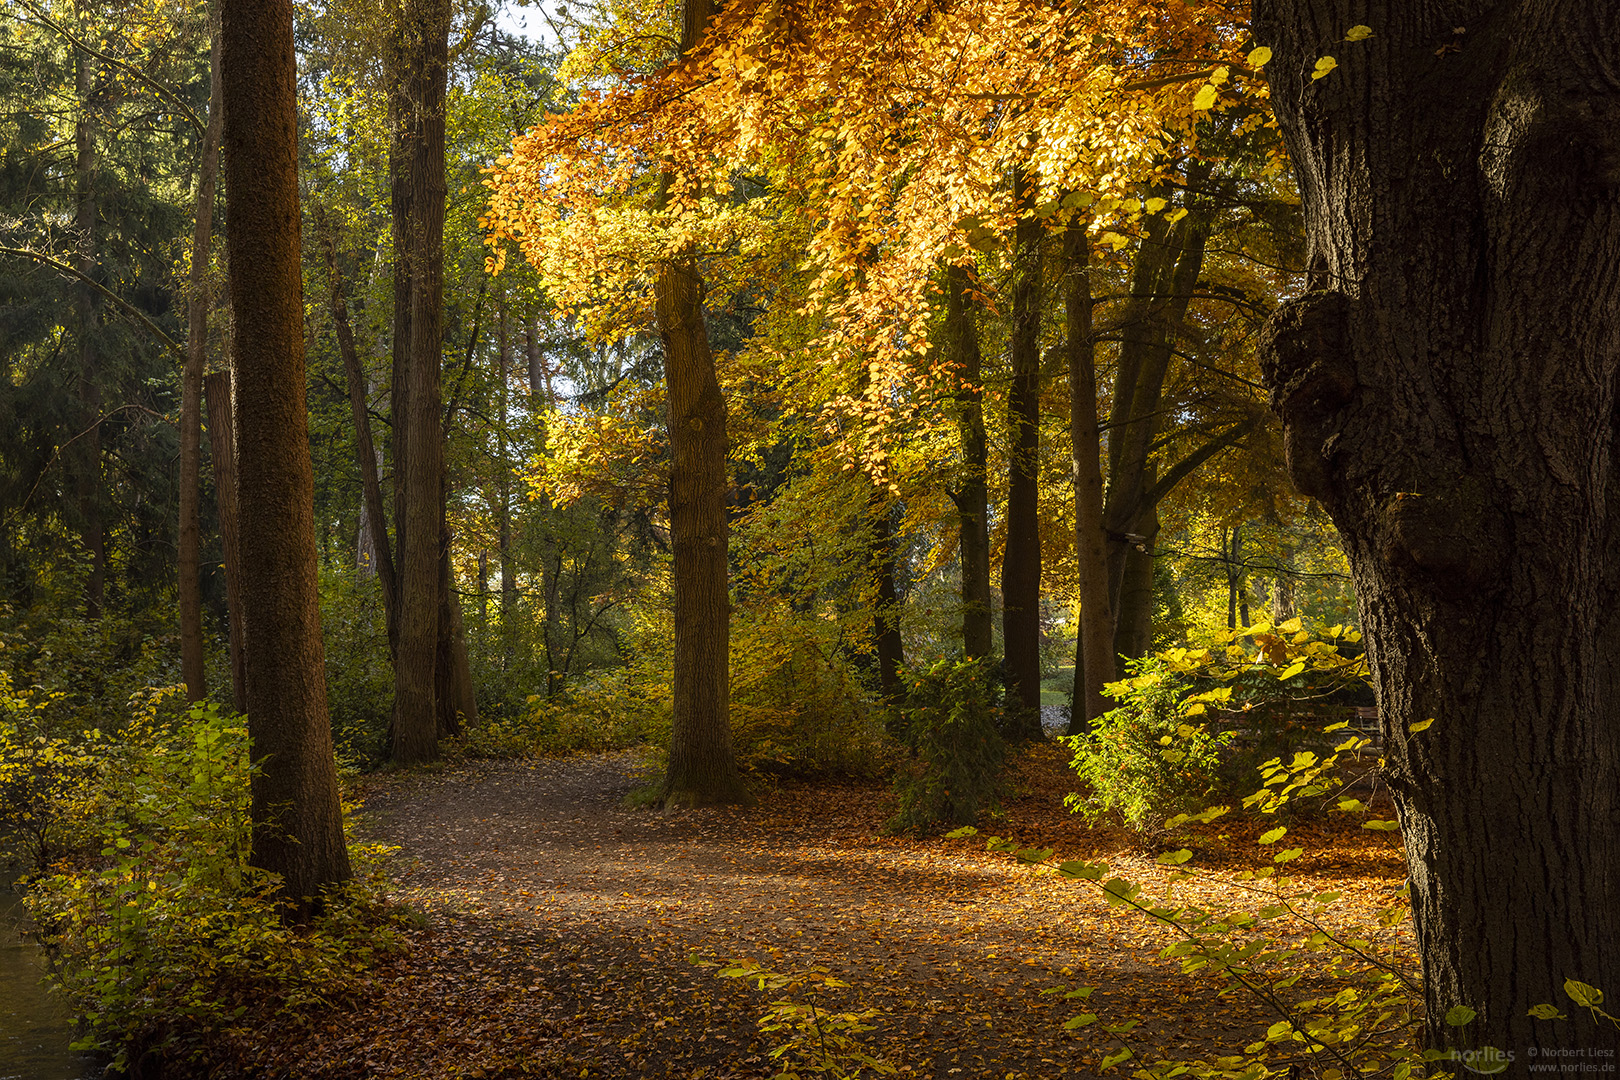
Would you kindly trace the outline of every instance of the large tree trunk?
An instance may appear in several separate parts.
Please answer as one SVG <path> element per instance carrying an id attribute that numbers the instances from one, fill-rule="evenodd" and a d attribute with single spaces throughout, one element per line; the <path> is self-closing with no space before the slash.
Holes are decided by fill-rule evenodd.
<path id="1" fill-rule="evenodd" d="M 1080 607 L 1072 713 L 1067 733 L 1075 736 L 1089 730 L 1090 723 L 1110 707 L 1101 687 L 1115 679 L 1114 624 L 1108 589 L 1106 535 L 1103 525 L 1103 497 L 1092 292 L 1089 275 L 1089 253 L 1084 222 L 1075 220 L 1063 234 L 1066 343 L 1071 402 L 1070 427 L 1073 484 L 1076 509 L 1076 545 Z"/>
<path id="2" fill-rule="evenodd" d="M 1137 523 L 1157 505 L 1150 469 L 1153 445 L 1160 428 L 1162 391 L 1185 315 L 1202 269 L 1208 232 L 1203 209 L 1196 208 L 1174 225 L 1165 225 L 1159 217 L 1151 219 L 1132 273 L 1132 302 L 1123 325 L 1110 426 L 1110 467 L 1105 514 L 1111 607 L 1119 617 L 1127 562 L 1144 541 Z M 1200 183 L 1210 173 L 1208 164 L 1196 164 L 1188 169 L 1188 184 Z"/>
<path id="3" fill-rule="evenodd" d="M 685 253 L 660 266 L 656 288 L 656 321 L 664 349 L 671 457 L 670 513 L 674 563 L 674 654 L 673 723 L 664 797 L 666 806 L 690 806 L 746 800 L 747 795 L 735 762 L 729 719 L 729 644 L 727 418 L 710 347 L 703 309 L 704 286 L 694 256 Z M 715 9 L 712 0 L 685 0 L 681 54 L 698 48 Z"/>
<path id="4" fill-rule="evenodd" d="M 1040 588 L 1042 567 L 1038 504 L 1041 363 L 1039 339 L 1043 225 L 1032 215 L 1019 218 L 1014 233 L 1011 343 L 1012 384 L 1007 407 L 1011 443 L 1008 468 L 1009 478 L 1001 586 L 1003 602 L 1003 642 L 1009 704 L 1008 734 L 1016 738 L 1039 738 L 1042 733 L 1040 717 Z M 1033 178 L 1022 169 L 1013 170 L 1014 201 L 1027 212 L 1033 207 Z"/>
<path id="5" fill-rule="evenodd" d="M 395 147 L 396 234 L 403 202 L 405 225 L 396 252 L 396 315 L 393 397 L 399 601 L 391 757 L 402 765 L 436 758 L 441 719 L 436 691 L 442 603 L 442 436 L 439 412 L 442 345 L 442 254 L 445 205 L 445 108 L 450 10 L 447 0 L 406 0 L 398 50 L 406 88 L 395 130 L 404 143 Z"/>
<path id="6" fill-rule="evenodd" d="M 1614 4 L 1530 0 L 1379 6 L 1372 39 L 1340 45 L 1348 21 L 1338 0 L 1265 0 L 1254 4 L 1256 40 L 1276 50 L 1266 73 L 1304 201 L 1312 292 L 1280 309 L 1270 324 L 1263 369 L 1284 427 L 1289 470 L 1300 490 L 1320 499 L 1340 529 L 1351 562 L 1384 728 L 1388 771 L 1408 854 L 1432 1048 L 1493 1046 L 1525 1058 L 1528 1048 L 1614 1048 L 1617 1033 L 1564 996 L 1566 977 L 1620 994 L 1620 489 L 1615 384 L 1620 371 L 1620 29 Z M 1330 48 L 1340 63 L 1326 79 L 1308 78 L 1317 57 Z M 1479 1010 L 1472 1023 L 1452 1029 L 1443 1018 L 1457 1004 Z M 1571 1019 L 1538 1021 L 1526 1011 L 1546 1002 Z"/>
<path id="7" fill-rule="evenodd" d="M 179 612 L 183 677 L 189 701 L 201 701 L 206 695 L 201 591 L 200 482 L 202 387 L 207 349 L 208 313 L 211 301 L 208 278 L 217 170 L 222 123 L 218 8 L 210 8 L 211 50 L 209 116 L 202 146 L 195 205 L 189 288 L 187 353 L 182 376 L 182 401 L 180 423 L 178 566 L 177 596 Z"/>
<path id="8" fill-rule="evenodd" d="M 1120 586 L 1113 649 L 1118 657 L 1133 659 L 1143 657 L 1150 651 L 1152 643 L 1152 621 L 1155 604 L 1155 558 L 1153 548 L 1160 525 L 1157 507 L 1156 502 L 1147 508 L 1133 526 L 1132 533 L 1142 538 L 1139 545 L 1133 544 L 1126 550 Z"/>
<path id="9" fill-rule="evenodd" d="M 232 402 L 232 376 L 228 370 L 209 374 L 205 379 L 205 395 L 209 421 L 210 451 L 214 472 L 218 520 L 221 537 L 226 584 L 230 658 L 232 677 L 233 705 L 237 713 L 246 714 L 247 706 L 243 648 L 240 572 L 241 563 L 234 434 L 231 416 Z"/>
<path id="10" fill-rule="evenodd" d="M 306 413 L 297 157 L 296 78 L 291 0 L 223 0 L 221 33 L 229 219 L 228 254 L 235 348 L 233 408 L 239 493 L 241 589 L 249 733 L 255 758 L 265 763 L 252 780 L 252 864 L 281 876 L 281 890 L 293 917 L 303 921 L 318 907 L 324 889 L 350 877 L 329 727 L 316 578 L 317 560 L 313 523 L 313 482 Z"/>
<path id="11" fill-rule="evenodd" d="M 963 475 L 958 489 L 948 493 L 958 510 L 964 657 L 970 660 L 988 656 L 993 652 L 993 610 L 990 586 L 990 549 L 988 527 L 988 447 L 983 410 L 982 360 L 971 299 L 968 295 L 969 273 L 965 267 L 949 266 L 946 272 L 946 309 L 944 335 L 947 362 L 958 380 L 956 410 L 964 460 Z"/>
<path id="12" fill-rule="evenodd" d="M 697 805 L 741 799 L 745 793 L 735 764 L 729 721 L 729 628 L 726 413 L 709 348 L 702 309 L 702 284 L 691 259 L 663 266 L 658 280 L 658 324 L 664 344 L 672 460 L 670 510 L 674 563 L 674 612 L 675 634 L 674 715 L 665 799 L 668 805 Z"/>

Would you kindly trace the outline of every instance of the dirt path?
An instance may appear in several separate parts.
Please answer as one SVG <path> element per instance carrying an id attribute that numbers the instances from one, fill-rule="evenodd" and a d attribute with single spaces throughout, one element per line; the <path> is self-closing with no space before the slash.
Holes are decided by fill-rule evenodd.
<path id="1" fill-rule="evenodd" d="M 880 1014 L 863 1043 L 906 1075 L 933 1077 L 1086 1077 L 1117 1040 L 1102 1025 L 1131 1018 L 1142 1022 L 1130 1037 L 1140 1056 L 1155 1049 L 1176 1056 L 1238 1047 L 1267 1018 L 1244 1002 L 1215 1001 L 1212 986 L 1182 976 L 1153 955 L 1165 940 L 1139 918 L 1105 907 L 1089 889 L 1020 867 L 974 842 L 880 837 L 888 804 L 882 789 L 861 785 L 788 787 L 766 794 L 754 808 L 691 812 L 668 818 L 621 805 L 639 776 L 636 756 L 622 754 L 531 762 L 489 762 L 386 781 L 366 799 L 376 835 L 403 849 L 394 870 L 402 899 L 430 914 L 411 953 L 391 968 L 380 999 L 366 1001 L 366 1029 L 314 1031 L 300 1075 L 341 1077 L 538 1076 L 751 1077 L 773 1075 L 768 1052 L 783 1041 L 755 1027 L 772 997 L 691 960 L 748 958 L 777 972 L 824 967 L 851 986 L 826 1000 L 840 1009 L 873 1008 Z M 1010 800 L 998 831 L 1089 858 L 1110 838 L 1083 829 L 1060 808 L 1066 777 L 1054 758 L 1025 766 L 1025 798 Z M 1116 854 L 1108 858 L 1125 876 L 1155 877 L 1151 858 Z M 1062 1021 L 1080 1011 L 1099 1014 L 1101 1023 L 1068 1034 Z M 1088 1002 L 1065 1000 L 1061 990 L 1098 986 Z"/>

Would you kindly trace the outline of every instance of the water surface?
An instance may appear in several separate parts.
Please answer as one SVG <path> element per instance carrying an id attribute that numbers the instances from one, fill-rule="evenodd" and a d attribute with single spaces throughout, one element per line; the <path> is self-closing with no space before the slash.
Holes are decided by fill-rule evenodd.
<path id="1" fill-rule="evenodd" d="M 42 982 L 47 962 L 41 949 L 21 932 L 24 913 L 10 875 L 0 875 L 0 1080 L 89 1080 L 102 1074 L 96 1060 L 68 1049 L 75 1036 L 71 1016 L 59 996 L 48 992 Z"/>

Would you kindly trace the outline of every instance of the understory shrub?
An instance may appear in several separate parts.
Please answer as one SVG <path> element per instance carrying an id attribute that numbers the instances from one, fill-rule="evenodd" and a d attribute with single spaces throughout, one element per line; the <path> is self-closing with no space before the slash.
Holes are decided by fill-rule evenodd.
<path id="1" fill-rule="evenodd" d="M 320 600 L 328 702 L 334 748 L 341 759 L 370 767 L 382 763 L 388 754 L 387 740 L 394 693 L 394 680 L 380 583 L 375 576 L 367 576 L 347 566 L 322 568 L 320 575 Z"/>
<path id="2" fill-rule="evenodd" d="M 837 626 L 771 602 L 738 613 L 730 634 L 731 726 L 737 763 L 747 773 L 782 775 L 871 772 L 890 755 L 888 742 L 851 661 L 838 649 Z M 488 718 L 465 734 L 466 753 L 482 757 L 524 757 L 611 750 L 646 744 L 656 753 L 668 748 L 673 704 L 673 637 L 668 612 L 641 611 L 629 618 L 630 663 L 573 677 L 554 697 L 531 696 L 528 710 L 512 719 Z"/>
<path id="3" fill-rule="evenodd" d="M 83 756 L 92 762 L 81 776 L 76 836 L 95 843 L 56 861 L 48 875 L 33 879 L 24 898 L 56 960 L 51 978 L 83 1020 L 79 1048 L 108 1053 L 118 1069 L 152 1052 L 171 1060 L 201 1055 L 212 1036 L 234 1024 L 248 1009 L 299 1010 L 330 1001 L 352 987 L 377 953 L 400 947 L 396 917 L 383 908 L 376 850 L 350 844 L 360 877 L 340 895 L 329 896 L 324 917 L 301 930 L 284 926 L 273 877 L 248 866 L 250 756 L 244 721 L 201 703 L 173 722 L 147 712 L 129 721 L 119 739 L 86 740 Z"/>
<path id="4" fill-rule="evenodd" d="M 1006 750 L 999 731 L 1001 707 L 994 698 L 995 672 L 991 659 L 938 661 L 926 668 L 906 673 L 907 699 L 890 711 L 885 724 L 912 754 L 895 775 L 897 811 L 886 826 L 892 832 L 912 830 L 924 832 L 941 823 L 973 825 L 983 812 L 997 812 Z"/>
<path id="5" fill-rule="evenodd" d="M 1158 658 L 1148 658 L 1131 664 L 1131 677 L 1105 687 L 1105 692 L 1121 704 L 1099 718 L 1091 732 L 1068 739 L 1075 752 L 1071 766 L 1088 785 L 1089 795 L 1070 795 L 1067 805 L 1094 823 L 1116 812 L 1132 830 L 1149 831 L 1168 815 L 1199 809 L 1216 789 L 1222 748 L 1231 741 L 1231 733 L 1213 733 L 1189 715 L 1196 695 L 1189 696 L 1187 685 Z"/>

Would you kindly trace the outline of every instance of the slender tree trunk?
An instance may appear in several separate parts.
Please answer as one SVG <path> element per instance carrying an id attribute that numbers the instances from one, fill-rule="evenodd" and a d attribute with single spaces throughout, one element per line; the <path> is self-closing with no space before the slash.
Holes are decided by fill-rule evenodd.
<path id="1" fill-rule="evenodd" d="M 1300 490 L 1319 499 L 1339 528 L 1352 568 L 1385 737 L 1386 770 L 1406 844 L 1432 1050 L 1513 1052 L 1522 1071 L 1529 1049 L 1614 1049 L 1618 1033 L 1565 996 L 1566 978 L 1620 994 L 1620 435 L 1616 421 L 1620 350 L 1620 39 L 1614 5 L 1522 0 L 1381 6 L 1372 39 L 1333 47 L 1339 66 L 1322 81 L 1307 76 L 1326 43 L 1344 36 L 1344 5 L 1328 0 L 1266 0 L 1253 5 L 1256 40 L 1275 49 L 1265 72 L 1303 198 L 1311 292 L 1278 310 L 1266 330 L 1261 368 L 1284 426 L 1288 468 Z M 1478 1011 L 1472 1022 L 1454 1028 L 1444 1018 L 1457 1005 Z M 1552 1004 L 1569 1020 L 1537 1020 L 1529 1009 Z"/>
<path id="2" fill-rule="evenodd" d="M 1076 545 L 1080 599 L 1079 633 L 1076 644 L 1075 681 L 1069 735 L 1082 734 L 1110 705 L 1102 692 L 1103 685 L 1115 680 L 1114 623 L 1108 588 L 1106 538 L 1103 523 L 1100 417 L 1098 413 L 1093 298 L 1089 274 L 1089 252 L 1084 221 L 1074 221 L 1063 234 L 1066 341 L 1071 402 L 1070 431 L 1076 514 Z"/>
<path id="3" fill-rule="evenodd" d="M 947 361 L 959 381 L 956 397 L 957 422 L 963 449 L 963 475 L 957 490 L 948 493 L 958 510 L 964 656 L 971 660 L 993 654 L 993 610 L 990 586 L 990 550 L 988 526 L 988 446 L 983 411 L 982 360 L 972 302 L 968 294 L 969 274 L 964 267 L 952 266 L 946 270 L 946 318 L 944 332 Z"/>
<path id="4" fill-rule="evenodd" d="M 872 539 L 870 549 L 870 566 L 876 601 L 874 610 L 873 641 L 877 661 L 880 693 L 885 701 L 896 703 L 905 695 L 901 673 L 904 663 L 904 648 L 899 619 L 900 607 L 896 580 L 895 517 L 899 508 L 889 504 L 886 495 L 874 485 L 869 504 L 872 517 Z"/>
<path id="5" fill-rule="evenodd" d="M 471 673 L 460 594 L 454 584 L 451 556 L 452 534 L 446 524 L 441 531 L 439 635 L 435 659 L 436 698 L 438 734 L 442 738 L 460 735 L 465 727 L 476 724 L 478 718 L 475 687 Z"/>
<path id="6" fill-rule="evenodd" d="M 207 350 L 208 314 L 211 301 L 208 276 L 219 147 L 222 131 L 221 86 L 219 64 L 219 18 L 217 6 L 210 9 L 211 50 L 209 114 L 201 152 L 195 204 L 188 311 L 187 355 L 182 375 L 182 400 L 180 422 L 178 562 L 178 599 L 183 676 L 189 701 L 201 701 L 206 695 L 201 590 L 200 481 L 202 386 Z"/>
<path id="7" fill-rule="evenodd" d="M 232 420 L 232 376 L 228 370 L 209 374 L 205 379 L 205 393 L 209 420 L 210 452 L 214 470 L 218 519 L 222 544 L 226 584 L 233 705 L 238 714 L 247 712 L 246 684 L 243 651 L 243 621 L 240 578 L 241 570 L 234 432 Z"/>
<path id="8" fill-rule="evenodd" d="M 1039 738 L 1043 734 L 1040 719 L 1040 594 L 1042 559 L 1039 529 L 1038 492 L 1041 373 L 1040 344 L 1043 224 L 1032 215 L 1035 180 L 1020 167 L 1013 176 L 1015 202 L 1031 216 L 1020 217 L 1014 234 L 1011 353 L 1013 375 L 1008 416 L 1011 439 L 1006 523 L 1007 529 L 1002 571 L 1003 637 L 1010 709 L 1008 734 L 1016 738 Z"/>
<path id="9" fill-rule="evenodd" d="M 562 552 L 553 538 L 548 545 L 549 551 L 542 561 L 543 599 L 545 607 L 542 625 L 544 650 L 548 674 L 547 697 L 554 697 L 561 691 L 567 671 L 560 666 L 557 654 L 561 636 L 560 613 L 561 594 Z"/>
<path id="10" fill-rule="evenodd" d="M 501 624 L 503 669 L 510 666 L 513 659 L 513 632 L 515 628 L 517 592 L 516 571 L 512 542 L 511 472 L 508 467 L 508 428 L 510 421 L 510 384 L 512 357 L 509 302 L 503 283 L 498 299 L 499 307 L 498 340 L 498 374 L 497 463 L 498 473 L 497 539 L 501 578 Z"/>
<path id="11" fill-rule="evenodd" d="M 302 921 L 319 907 L 324 889 L 350 878 L 329 726 L 316 577 L 312 474 L 306 412 L 297 156 L 296 73 L 290 0 L 223 0 L 221 41 L 225 122 L 224 139 L 229 214 L 228 253 L 236 360 L 233 399 L 240 520 L 241 589 L 248 722 L 253 754 L 265 763 L 252 779 L 252 864 L 281 876 L 281 891 L 294 918 Z"/>
<path id="12" fill-rule="evenodd" d="M 362 484 L 362 517 L 361 536 L 370 535 L 370 569 L 378 576 L 383 598 L 391 655 L 397 654 L 397 622 L 395 611 L 398 600 L 398 581 L 389 542 L 378 468 L 378 455 L 373 440 L 368 403 L 368 381 L 355 341 L 345 299 L 334 239 L 324 219 L 317 218 L 323 227 L 322 241 L 325 252 L 333 323 L 344 368 L 355 436 L 356 461 Z"/>
<path id="13" fill-rule="evenodd" d="M 79 336 L 77 392 L 84 431 L 76 434 L 72 458 L 75 493 L 79 513 L 82 544 L 91 562 L 85 588 L 85 609 L 88 619 L 99 619 L 104 605 L 106 558 L 101 489 L 101 407 L 98 296 L 88 282 L 99 275 L 97 248 L 99 210 L 97 195 L 98 158 L 93 113 L 98 71 L 93 58 L 75 51 L 76 81 L 80 112 L 75 125 L 75 195 L 76 268 L 83 277 L 77 286 L 75 299 Z"/>
<path id="14" fill-rule="evenodd" d="M 442 718 L 437 693 L 443 584 L 442 556 L 443 476 L 440 410 L 442 339 L 442 254 L 445 205 L 445 106 L 450 8 L 447 0 L 406 0 L 399 48 L 406 84 L 400 119 L 405 145 L 397 148 L 396 197 L 403 182 L 404 198 L 394 204 L 397 224 L 403 201 L 406 222 L 396 270 L 395 305 L 404 304 L 403 319 L 396 309 L 394 405 L 399 598 L 391 756 L 402 765 L 435 759 Z"/>

